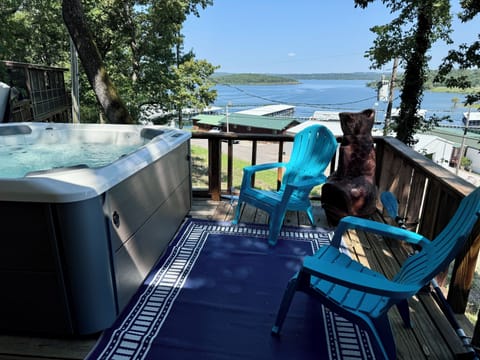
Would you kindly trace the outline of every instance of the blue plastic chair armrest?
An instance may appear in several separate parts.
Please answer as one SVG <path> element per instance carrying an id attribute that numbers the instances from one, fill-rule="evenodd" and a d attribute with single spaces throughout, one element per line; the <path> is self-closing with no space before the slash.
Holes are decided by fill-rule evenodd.
<path id="1" fill-rule="evenodd" d="M 336 247 L 340 246 L 342 236 L 348 229 L 362 230 L 370 233 L 374 233 L 389 238 L 405 241 L 409 243 L 419 245 L 421 246 L 428 243 L 430 240 L 421 235 L 411 231 L 394 226 L 367 219 L 352 216 L 348 216 L 341 219 L 340 223 L 338 225 L 332 240 L 332 245 Z"/>
<path id="2" fill-rule="evenodd" d="M 314 179 L 307 179 L 302 181 L 298 181 L 295 183 L 290 183 L 286 184 L 286 188 L 290 187 L 294 189 L 309 188 L 319 185 L 320 185 L 324 183 L 326 179 L 326 177 L 318 177 Z"/>
<path id="3" fill-rule="evenodd" d="M 404 299 L 409 297 L 418 292 L 419 288 L 417 285 L 411 285 L 399 283 L 389 280 L 382 276 L 380 277 L 373 276 L 366 272 L 361 272 L 349 269 L 349 268 L 324 261 L 313 256 L 308 256 L 304 258 L 302 271 L 306 272 L 312 275 L 336 284 L 367 293 L 391 298 Z"/>
<path id="4" fill-rule="evenodd" d="M 282 162 L 278 162 L 274 163 L 269 163 L 253 165 L 247 166 L 243 168 L 244 173 L 251 173 L 259 171 L 267 170 L 282 167 L 286 167 L 287 165 L 286 163 Z"/>
<path id="5" fill-rule="evenodd" d="M 255 172 L 272 169 L 282 167 L 286 167 L 286 163 L 281 162 L 277 162 L 275 163 L 269 163 L 254 165 L 247 166 L 243 168 L 243 172 L 244 174 L 241 187 L 242 189 L 246 188 L 250 188 L 251 180 L 252 176 Z"/>
<path id="6" fill-rule="evenodd" d="M 315 186 L 323 184 L 325 181 L 324 179 L 322 182 L 322 178 L 318 178 L 312 179 L 308 179 L 300 181 L 298 181 L 295 183 L 290 183 L 286 184 L 284 193 L 283 194 L 282 199 L 282 203 L 285 204 L 287 203 L 290 197 L 294 190 L 303 189 L 310 189 L 314 187 Z"/>

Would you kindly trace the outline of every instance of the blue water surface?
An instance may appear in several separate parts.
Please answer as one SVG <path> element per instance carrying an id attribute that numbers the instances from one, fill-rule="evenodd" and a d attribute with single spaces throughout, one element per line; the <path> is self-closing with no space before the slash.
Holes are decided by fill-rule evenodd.
<path id="1" fill-rule="evenodd" d="M 225 107 L 229 104 L 229 111 L 235 112 L 259 106 L 275 104 L 286 104 L 295 106 L 295 116 L 309 118 L 316 110 L 331 111 L 360 111 L 367 108 L 374 108 L 377 112 L 377 119 L 383 119 L 387 106 L 386 102 L 378 101 L 376 88 L 367 86 L 369 81 L 363 80 L 300 80 L 300 84 L 294 85 L 216 85 L 218 96 L 214 106 Z M 463 106 L 465 95 L 458 93 L 444 93 L 425 91 L 423 97 L 421 108 L 427 110 L 427 117 L 435 115 L 439 117 L 448 115 L 454 122 L 444 122 L 445 125 L 461 125 L 462 114 L 469 110 Z M 393 106 L 397 108 L 400 104 L 400 94 L 398 90 L 394 94 Z M 459 100 L 455 105 L 454 101 L 455 97 Z M 380 79 L 372 79 L 373 82 Z"/>

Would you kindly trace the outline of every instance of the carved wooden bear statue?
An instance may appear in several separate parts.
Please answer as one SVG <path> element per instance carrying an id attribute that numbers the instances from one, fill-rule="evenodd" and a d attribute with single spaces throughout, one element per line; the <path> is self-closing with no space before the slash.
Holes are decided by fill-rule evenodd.
<path id="1" fill-rule="evenodd" d="M 375 185 L 375 167 L 376 163 L 373 139 L 371 133 L 375 117 L 375 110 L 369 109 L 358 113 L 349 113 L 345 112 L 339 114 L 342 130 L 344 134 L 339 151 L 338 168 L 327 180 L 322 189 L 321 201 L 329 223 L 335 227 L 341 218 L 348 215 L 352 215 L 364 217 L 372 215 L 376 208 L 377 189 Z"/>

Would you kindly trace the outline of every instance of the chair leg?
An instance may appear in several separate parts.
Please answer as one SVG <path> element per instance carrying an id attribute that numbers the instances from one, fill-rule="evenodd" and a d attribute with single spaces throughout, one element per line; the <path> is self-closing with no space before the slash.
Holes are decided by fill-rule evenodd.
<path id="1" fill-rule="evenodd" d="M 375 319 L 371 319 L 373 325 L 370 333 L 375 337 L 379 347 L 383 354 L 386 359 L 393 360 L 397 359 L 396 352 L 396 347 L 390 323 L 387 314 L 385 314 L 379 318 Z"/>
<path id="2" fill-rule="evenodd" d="M 408 328 L 413 328 L 413 324 L 411 320 L 409 307 L 408 302 L 408 300 L 404 299 L 406 300 L 403 300 L 397 304 L 397 308 L 400 314 L 405 326 Z"/>
<path id="3" fill-rule="evenodd" d="M 311 224 L 311 225 L 315 225 L 315 221 L 313 213 L 313 209 L 312 206 L 309 206 L 306 211 L 307 213 L 307 215 Z"/>
<path id="4" fill-rule="evenodd" d="M 243 203 L 243 199 L 242 201 L 239 197 L 239 200 L 238 200 L 235 212 L 235 216 L 233 220 L 232 219 L 232 224 L 238 224 L 240 218 L 241 210 Z"/>
<path id="5" fill-rule="evenodd" d="M 276 245 L 278 236 L 279 236 L 283 223 L 285 216 L 285 214 L 286 210 L 283 210 L 279 212 L 274 212 L 270 215 L 269 224 L 269 234 L 268 241 L 269 245 L 274 246 Z"/>
<path id="6" fill-rule="evenodd" d="M 278 311 L 276 319 L 271 331 L 271 335 L 276 335 L 278 336 L 280 332 L 287 314 L 294 296 L 297 288 L 297 275 L 288 281 L 287 287 L 284 293 L 280 307 Z"/>

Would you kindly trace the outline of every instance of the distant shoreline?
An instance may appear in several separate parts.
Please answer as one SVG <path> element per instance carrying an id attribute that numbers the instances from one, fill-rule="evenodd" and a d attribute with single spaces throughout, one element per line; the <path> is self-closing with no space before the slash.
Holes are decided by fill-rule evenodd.
<path id="1" fill-rule="evenodd" d="M 365 72 L 359 72 L 357 73 L 325 73 L 303 74 L 267 74 L 245 73 L 232 74 L 228 73 L 217 73 L 212 76 L 211 80 L 219 85 L 247 85 L 251 86 L 258 85 L 296 85 L 301 83 L 301 80 L 364 80 L 369 87 L 375 87 L 377 82 L 384 76 L 388 77 L 387 73 Z M 467 89 L 453 88 L 449 88 L 445 86 L 435 86 L 424 90 L 428 91 L 446 93 L 452 93 L 467 94 L 480 91 L 480 87 L 476 87 Z"/>
<path id="2" fill-rule="evenodd" d="M 298 80 L 284 76 L 271 75 L 259 74 L 227 74 L 225 75 L 216 75 L 211 78 L 215 83 L 222 85 L 292 85 L 299 84 Z"/>
<path id="3" fill-rule="evenodd" d="M 245 73 L 234 74 L 222 73 L 216 73 L 211 78 L 212 81 L 218 84 L 225 85 L 292 85 L 299 84 L 303 80 L 364 80 L 367 82 L 375 81 L 382 78 L 382 74 L 378 73 L 345 73 L 295 74 L 267 74 Z"/>
<path id="4" fill-rule="evenodd" d="M 474 92 L 479 92 L 480 90 L 480 88 L 476 87 L 477 88 L 469 88 L 465 89 L 455 88 L 451 88 L 440 86 L 439 87 L 435 87 L 427 89 L 425 90 L 428 91 L 436 92 L 453 93 L 468 94 Z"/>

